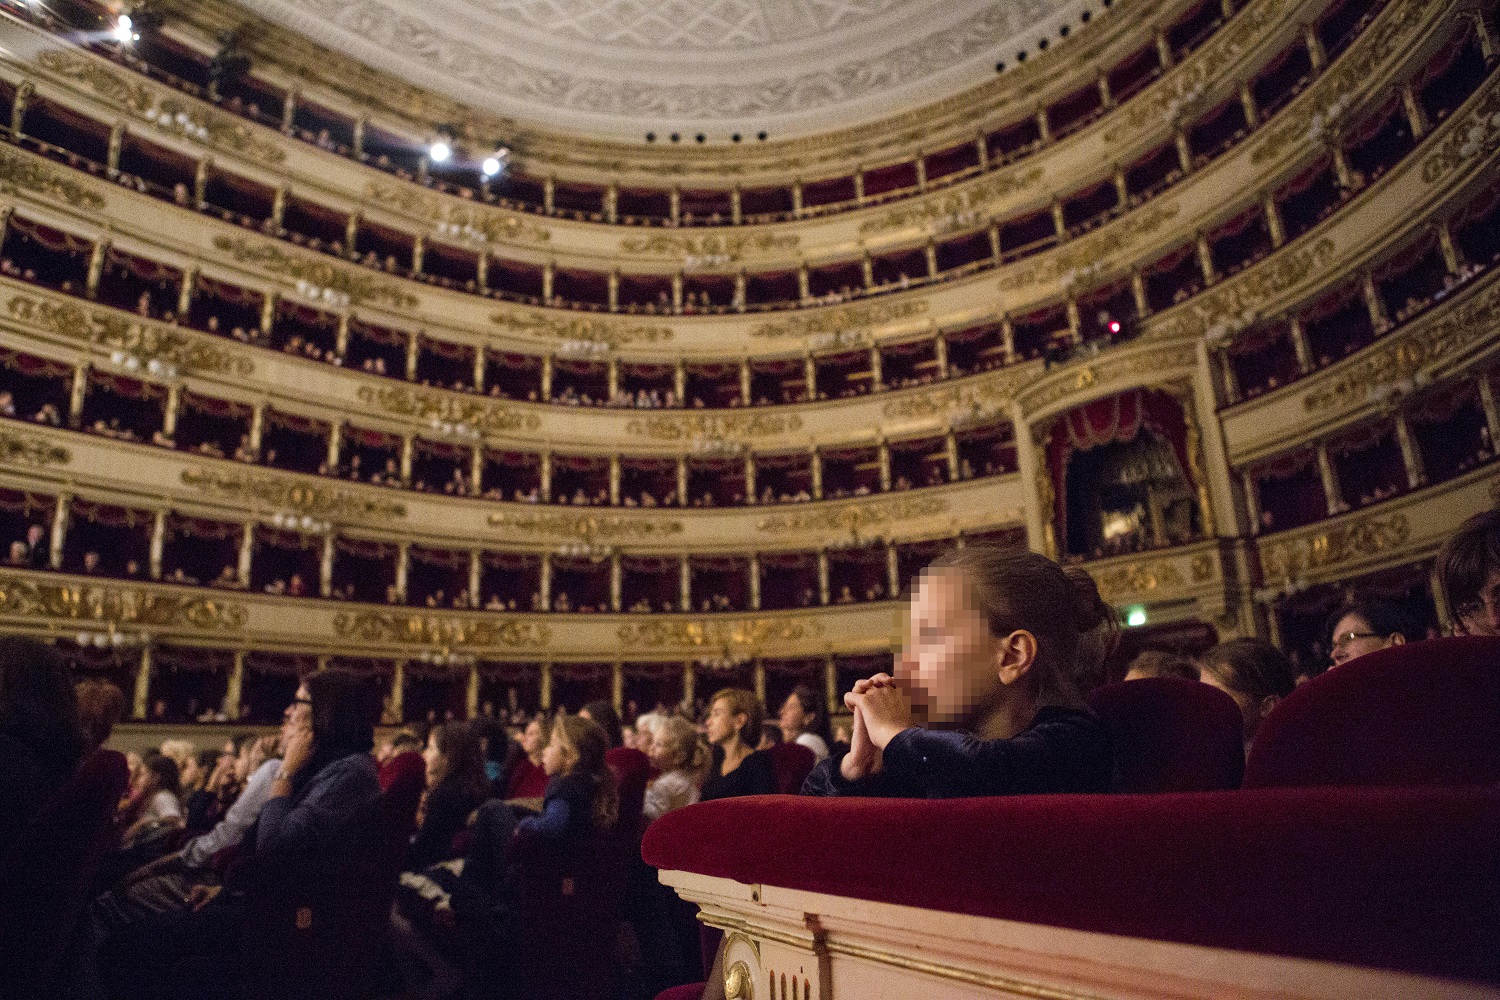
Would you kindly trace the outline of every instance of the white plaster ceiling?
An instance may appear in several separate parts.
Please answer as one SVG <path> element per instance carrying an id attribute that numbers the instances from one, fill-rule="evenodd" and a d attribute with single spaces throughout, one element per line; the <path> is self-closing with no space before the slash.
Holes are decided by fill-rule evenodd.
<path id="1" fill-rule="evenodd" d="M 485 110 L 552 130 L 640 142 L 647 132 L 683 134 L 685 142 L 701 131 L 718 144 L 737 131 L 749 139 L 764 129 L 775 139 L 846 127 L 950 96 L 992 77 L 995 64 L 1047 37 L 1056 43 L 1060 25 L 1077 22 L 1087 0 L 238 0 L 243 6 L 274 22 L 389 73 Z"/>

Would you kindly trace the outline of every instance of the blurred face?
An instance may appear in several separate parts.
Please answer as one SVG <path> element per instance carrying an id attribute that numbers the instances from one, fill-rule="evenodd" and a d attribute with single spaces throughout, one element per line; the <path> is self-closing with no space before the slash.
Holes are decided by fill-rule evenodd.
<path id="1" fill-rule="evenodd" d="M 1458 607 L 1455 614 L 1459 630 L 1465 635 L 1486 636 L 1500 636 L 1500 569 L 1493 569 L 1476 597 Z"/>
<path id="2" fill-rule="evenodd" d="M 132 788 L 140 787 L 145 770 L 142 756 L 138 753 L 131 751 L 126 753 L 127 766 L 130 784 Z"/>
<path id="3" fill-rule="evenodd" d="M 440 749 L 436 732 L 429 734 L 423 756 L 426 767 L 426 782 L 429 789 L 437 786 L 444 778 L 448 770 L 448 760 L 445 754 Z"/>
<path id="4" fill-rule="evenodd" d="M 523 750 L 529 755 L 535 755 L 542 748 L 544 730 L 540 720 L 534 719 L 526 726 L 520 741 Z"/>
<path id="5" fill-rule="evenodd" d="M 710 743 L 721 746 L 733 740 L 749 719 L 744 713 L 734 714 L 728 699 L 721 698 L 715 700 L 711 707 L 705 724 L 706 734 Z"/>
<path id="6" fill-rule="evenodd" d="M 309 692 L 305 685 L 299 685 L 293 701 L 284 712 L 279 745 L 284 752 L 286 745 L 286 740 L 291 733 L 300 729 L 312 727 L 311 701 Z"/>
<path id="7" fill-rule="evenodd" d="M 973 601 L 966 572 L 955 568 L 925 571 L 912 599 L 907 639 L 903 655 L 896 667 L 896 679 L 907 686 L 916 716 L 936 726 L 961 726 L 983 707 L 994 702 L 1002 690 L 994 639 L 990 634 L 988 623 Z"/>
<path id="8" fill-rule="evenodd" d="M 661 738 L 650 741 L 650 746 L 646 751 L 652 762 L 659 770 L 665 771 L 674 766 L 680 751 L 679 747 L 666 738 Z"/>
<path id="9" fill-rule="evenodd" d="M 543 768 L 548 777 L 569 773 L 579 757 L 576 751 L 561 732 L 555 731 L 543 754 Z"/>
<path id="10" fill-rule="evenodd" d="M 1342 617 L 1336 624 L 1331 637 L 1331 662 L 1336 667 L 1358 657 L 1397 644 L 1395 637 L 1382 636 L 1375 633 L 1366 620 L 1361 615 L 1351 613 Z"/>
<path id="11" fill-rule="evenodd" d="M 804 707 L 796 695 L 792 693 L 783 703 L 778 714 L 778 722 L 787 740 L 793 740 L 808 728 L 812 720 L 812 716 L 804 711 Z"/>
<path id="12" fill-rule="evenodd" d="M 189 757 L 181 768 L 180 777 L 180 783 L 185 788 L 193 788 L 201 785 L 206 776 L 196 757 Z"/>

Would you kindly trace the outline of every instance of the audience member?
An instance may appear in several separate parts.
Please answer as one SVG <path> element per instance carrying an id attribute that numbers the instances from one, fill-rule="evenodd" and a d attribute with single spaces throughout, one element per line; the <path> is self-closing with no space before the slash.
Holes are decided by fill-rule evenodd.
<path id="1" fill-rule="evenodd" d="M 1170 652 L 1158 650 L 1145 650 L 1136 656 L 1131 662 L 1123 679 L 1127 681 L 1163 677 L 1198 681 L 1200 672 L 1198 666 L 1191 658 Z"/>
<path id="2" fill-rule="evenodd" d="M 550 739 L 551 730 L 547 718 L 539 714 L 530 720 L 523 731 L 520 743 L 524 755 L 512 771 L 504 797 L 512 799 L 540 799 L 545 793 L 547 775 L 544 765 L 544 755 Z"/>
<path id="3" fill-rule="evenodd" d="M 596 700 L 583 705 L 578 714 L 584 718 L 594 722 L 602 728 L 605 733 L 610 748 L 623 746 L 622 725 L 619 715 L 608 700 Z"/>
<path id="4" fill-rule="evenodd" d="M 724 688 L 711 698 L 705 727 L 707 738 L 712 748 L 712 759 L 708 775 L 701 788 L 700 800 L 704 801 L 745 795 L 770 794 L 775 790 L 774 769 L 769 752 L 756 750 L 764 720 L 764 709 L 752 691 L 736 688 Z"/>
<path id="5" fill-rule="evenodd" d="M 1377 650 L 1422 638 L 1421 627 L 1412 614 L 1396 602 L 1374 598 L 1347 602 L 1328 619 L 1332 666 L 1338 666 Z"/>
<path id="6" fill-rule="evenodd" d="M 1435 566 L 1448 602 L 1453 612 L 1453 629 L 1458 634 L 1500 636 L 1500 507 L 1470 517 L 1439 551 Z"/>
<path id="7" fill-rule="evenodd" d="M 100 748 L 109 739 L 114 727 L 124 717 L 125 703 L 124 694 L 116 684 L 96 679 L 85 679 L 77 684 L 75 688 L 80 722 L 89 750 Z"/>
<path id="8" fill-rule="evenodd" d="M 778 714 L 778 721 L 785 740 L 803 745 L 813 751 L 816 761 L 823 761 L 829 754 L 826 714 L 815 692 L 808 685 L 798 685 L 785 699 Z"/>
<path id="9" fill-rule="evenodd" d="M 80 724 L 76 692 L 64 664 L 51 648 L 27 636 L 0 636 L 0 858 L 4 854 L 36 812 L 72 776 L 90 743 Z"/>
<path id="10" fill-rule="evenodd" d="M 707 748 L 692 725 L 680 716 L 667 717 L 658 727 L 649 752 L 652 763 L 660 774 L 647 787 L 643 811 L 645 822 L 650 823 L 673 810 L 696 802 L 699 798 L 699 784 L 710 759 Z"/>
<path id="11" fill-rule="evenodd" d="M 1247 753 L 1259 725 L 1281 699 L 1290 694 L 1295 685 L 1292 667 L 1288 658 L 1268 642 L 1252 638 L 1238 638 L 1215 646 L 1200 657 L 1201 680 L 1228 693 L 1240 708 L 1244 724 L 1243 736 Z"/>
<path id="12" fill-rule="evenodd" d="M 485 776 L 483 752 L 478 731 L 472 723 L 452 721 L 434 728 L 429 735 L 424 754 L 427 788 L 422 801 L 421 822 L 411 844 L 407 867 L 414 872 L 454 856 L 454 838 L 465 828 L 470 814 L 489 798 L 489 784 Z"/>
<path id="13" fill-rule="evenodd" d="M 975 544 L 942 556 L 923 573 L 911 602 L 909 634 L 894 676 L 882 673 L 858 682 L 844 698 L 854 717 L 851 751 L 816 766 L 804 786 L 804 794 L 936 797 L 1108 791 L 1114 766 L 1107 731 L 1085 706 L 1075 684 L 1079 639 L 1114 610 L 1086 596 L 1056 562 L 1034 553 Z"/>

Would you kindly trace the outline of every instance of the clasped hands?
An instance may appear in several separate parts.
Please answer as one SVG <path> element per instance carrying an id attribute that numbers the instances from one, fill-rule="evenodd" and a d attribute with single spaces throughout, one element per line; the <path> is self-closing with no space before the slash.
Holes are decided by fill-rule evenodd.
<path id="1" fill-rule="evenodd" d="M 855 780 L 880 772 L 883 762 L 883 751 L 895 736 L 914 724 L 911 700 L 901 684 L 888 673 L 879 673 L 870 678 L 857 681 L 852 691 L 844 695 L 844 702 L 854 715 L 850 750 L 841 761 L 840 774 L 847 780 Z"/>

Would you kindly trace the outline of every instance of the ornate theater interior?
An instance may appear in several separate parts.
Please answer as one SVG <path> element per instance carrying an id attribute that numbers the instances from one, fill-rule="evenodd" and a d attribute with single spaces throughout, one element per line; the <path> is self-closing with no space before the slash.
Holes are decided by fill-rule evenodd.
<path id="1" fill-rule="evenodd" d="M 1500 278 L 1500 17 L 1487 0 L 0 0 L 0 995 L 21 998 L 832 1000 L 875 997 L 1089 1000 L 1500 997 Z"/>

